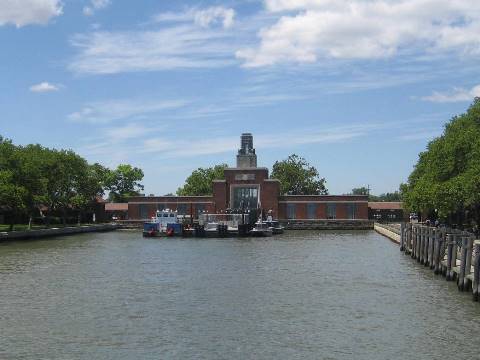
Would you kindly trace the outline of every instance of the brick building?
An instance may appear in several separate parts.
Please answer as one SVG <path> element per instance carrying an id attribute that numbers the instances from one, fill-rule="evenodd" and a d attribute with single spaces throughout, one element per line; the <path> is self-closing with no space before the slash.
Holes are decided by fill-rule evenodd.
<path id="1" fill-rule="evenodd" d="M 275 179 L 270 179 L 268 169 L 263 167 L 257 167 L 257 158 L 253 144 L 253 138 L 251 134 L 241 134 L 241 146 L 237 155 L 237 167 L 224 169 L 225 180 L 215 180 L 212 185 L 213 191 L 212 196 L 177 196 L 147 197 L 143 196 L 133 197 L 129 200 L 128 213 L 129 220 L 137 220 L 146 219 L 152 216 L 156 210 L 169 209 L 177 210 L 179 214 L 197 217 L 200 212 L 220 213 L 230 209 L 255 209 L 260 208 L 266 211 L 272 210 L 274 217 L 282 220 L 307 221 L 315 221 L 368 220 L 368 196 L 362 195 L 284 195 L 280 194 L 280 182 Z"/>
<path id="2" fill-rule="evenodd" d="M 403 208 L 403 202 L 369 202 L 369 218 L 372 220 L 386 222 L 399 222 L 403 221 L 408 220 L 408 215 L 407 218 Z"/>

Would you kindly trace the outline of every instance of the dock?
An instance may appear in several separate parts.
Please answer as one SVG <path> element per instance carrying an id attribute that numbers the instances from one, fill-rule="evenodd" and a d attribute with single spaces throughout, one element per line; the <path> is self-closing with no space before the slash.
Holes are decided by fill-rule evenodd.
<path id="1" fill-rule="evenodd" d="M 44 229 L 40 229 L 21 231 L 4 232 L 0 232 L 0 241 L 18 240 L 31 239 L 38 239 L 42 238 L 60 236 L 96 232 L 101 232 L 117 230 L 121 226 L 117 224 L 91 224 L 89 225 L 74 226 L 60 227 L 55 227 Z"/>
<path id="2" fill-rule="evenodd" d="M 461 230 L 444 227 L 434 227 L 421 224 L 404 223 L 397 225 L 374 224 L 374 230 L 399 244 L 401 252 L 415 260 L 421 265 L 428 267 L 437 275 L 445 277 L 447 281 L 456 281 L 459 291 L 471 292 L 474 301 L 479 301 L 480 267 L 480 240 L 476 239 L 474 234 Z"/>

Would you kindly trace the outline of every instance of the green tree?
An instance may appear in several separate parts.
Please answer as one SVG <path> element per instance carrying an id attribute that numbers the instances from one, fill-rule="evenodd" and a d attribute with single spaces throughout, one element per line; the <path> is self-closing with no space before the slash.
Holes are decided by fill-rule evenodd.
<path id="1" fill-rule="evenodd" d="M 292 153 L 286 160 L 274 162 L 271 177 L 280 180 L 281 194 L 303 195 L 328 194 L 328 191 L 325 185 L 325 178 L 320 178 L 317 169 L 309 164 L 304 158 Z"/>
<path id="2" fill-rule="evenodd" d="M 81 157 L 70 150 L 49 150 L 45 157 L 44 171 L 47 177 L 47 186 L 46 199 L 50 213 L 56 211 L 61 214 L 63 223 L 65 226 L 68 211 L 76 209 L 77 211 L 79 206 L 82 206 L 78 199 L 82 196 L 82 187 L 88 178 L 89 165 L 86 160 Z"/>
<path id="3" fill-rule="evenodd" d="M 356 188 L 352 189 L 352 194 L 355 195 L 369 195 L 369 189 L 365 187 L 358 187 L 360 188 Z"/>
<path id="4" fill-rule="evenodd" d="M 221 164 L 213 167 L 205 168 L 199 168 L 193 171 L 189 177 L 185 180 L 185 184 L 177 190 L 177 195 L 182 196 L 192 196 L 211 195 L 213 190 L 212 185 L 212 180 L 219 180 L 224 179 L 224 169 L 229 166 L 226 164 Z"/>
<path id="5" fill-rule="evenodd" d="M 115 170 L 107 171 L 105 174 L 105 187 L 109 192 L 109 200 L 116 202 L 124 202 L 128 201 L 128 197 L 138 195 L 145 187 L 139 182 L 143 180 L 144 175 L 143 171 L 139 168 L 126 164 L 120 164 Z"/>
<path id="6" fill-rule="evenodd" d="M 407 183 L 401 185 L 401 192 L 407 209 L 437 216 L 448 221 L 463 224 L 464 220 L 475 220 L 478 225 L 480 221 L 480 100 L 476 99 L 465 114 L 454 117 L 445 127 L 443 134 L 429 143 L 426 150 L 419 155 L 419 159 L 408 179 Z"/>
<path id="7" fill-rule="evenodd" d="M 21 177 L 20 165 L 18 159 L 19 148 L 14 145 L 11 141 L 0 136 L 0 204 L 4 211 L 8 211 L 11 215 L 10 230 L 13 230 L 13 226 L 18 216 L 25 213 L 27 209 L 28 195 L 28 190 L 18 181 Z"/>
<path id="8" fill-rule="evenodd" d="M 109 170 L 97 163 L 95 163 L 82 169 L 84 174 L 79 180 L 77 186 L 76 193 L 72 199 L 72 207 L 78 210 L 78 222 L 80 223 L 83 213 L 89 210 L 92 210 L 97 198 L 104 194 L 104 184 Z"/>
<path id="9" fill-rule="evenodd" d="M 373 201 L 382 202 L 382 201 L 389 202 L 397 202 L 402 201 L 402 197 L 400 192 L 398 191 L 394 191 L 396 192 L 388 193 L 383 193 L 379 195 L 370 195 L 369 197 L 369 201 Z"/>

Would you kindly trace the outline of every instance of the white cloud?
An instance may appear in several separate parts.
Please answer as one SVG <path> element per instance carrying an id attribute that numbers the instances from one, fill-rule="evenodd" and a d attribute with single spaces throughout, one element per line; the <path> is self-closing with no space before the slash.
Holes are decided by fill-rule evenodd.
<path id="1" fill-rule="evenodd" d="M 101 32 L 95 32 L 85 35 L 77 35 L 72 40 L 73 46 L 81 50 L 69 65 L 70 70 L 77 73 L 94 74 L 110 74 L 124 72 L 166 70 L 180 68 L 205 68 L 231 65 L 237 62 L 233 55 L 235 49 L 228 39 L 233 35 L 227 32 L 200 28 L 193 25 L 182 24 L 177 26 L 151 31 Z"/>
<path id="2" fill-rule="evenodd" d="M 141 137 L 158 130 L 158 128 L 152 126 L 148 127 L 138 123 L 132 123 L 122 126 L 116 126 L 105 130 L 105 135 L 110 141 L 115 142 L 121 142 L 129 139 L 133 139 Z"/>
<path id="3" fill-rule="evenodd" d="M 167 110 L 177 109 L 185 106 L 187 102 L 182 100 L 152 100 L 138 99 L 136 100 L 112 100 L 87 104 L 79 111 L 68 115 L 68 120 L 75 122 L 102 123 L 107 123 L 118 120 L 144 116 L 148 114 L 160 113 Z"/>
<path id="4" fill-rule="evenodd" d="M 193 158 L 201 156 L 233 152 L 238 147 L 238 136 L 214 136 L 207 139 L 199 138 L 189 138 L 188 133 L 181 138 L 172 139 L 153 129 L 149 129 L 137 124 L 132 124 L 124 127 L 106 129 L 105 134 L 109 141 L 102 141 L 98 139 L 90 139 L 93 143 L 84 147 L 81 151 L 91 156 L 107 156 L 122 151 L 126 154 L 154 154 L 157 159 L 170 158 Z M 273 133 L 255 136 L 256 149 L 284 148 L 286 142 L 291 146 L 298 146 L 310 144 L 321 144 L 342 143 L 365 135 L 373 129 L 380 129 L 376 125 L 368 124 L 352 125 L 319 129 L 317 128 L 305 128 L 294 131 Z M 158 134 L 150 139 L 147 135 L 152 132 Z M 130 142 L 124 141 L 133 139 L 137 139 Z"/>
<path id="5" fill-rule="evenodd" d="M 223 7 L 212 7 L 204 10 L 200 10 L 195 13 L 195 23 L 199 24 L 200 26 L 207 27 L 219 21 L 221 22 L 224 28 L 228 28 L 232 26 L 234 21 L 235 11 L 232 9 L 227 9 Z"/>
<path id="6" fill-rule="evenodd" d="M 39 24 L 43 25 L 48 23 L 53 17 L 60 16 L 62 13 L 62 4 L 61 0 L 0 0 L 0 25 L 13 24 L 18 27 L 33 24 Z"/>
<path id="7" fill-rule="evenodd" d="M 90 5 L 84 7 L 83 10 L 84 15 L 88 16 L 92 16 L 97 11 L 95 10 L 100 10 L 105 8 L 109 6 L 111 4 L 111 0 L 91 0 Z"/>
<path id="8" fill-rule="evenodd" d="M 30 86 L 29 90 L 32 92 L 42 93 L 47 92 L 49 92 L 58 91 L 60 87 L 61 86 L 53 84 L 46 82 L 41 82 L 41 83 Z"/>
<path id="9" fill-rule="evenodd" d="M 425 101 L 440 103 L 463 102 L 467 102 L 471 101 L 476 97 L 480 97 L 480 85 L 477 85 L 470 89 L 460 88 L 455 88 L 451 91 L 446 93 L 435 91 L 431 95 L 420 98 Z"/>
<path id="10" fill-rule="evenodd" d="M 412 54 L 445 51 L 458 51 L 463 54 L 476 55 L 480 54 L 480 2 L 472 0 L 375 0 L 371 1 L 359 0 L 338 1 L 328 0 L 265 0 L 266 10 L 275 14 L 280 13 L 280 17 L 273 25 L 265 27 L 259 32 L 260 44 L 256 47 L 243 48 L 236 52 L 237 57 L 245 61 L 245 65 L 250 67 L 271 65 L 284 62 L 313 63 L 321 59 L 374 59 L 385 58 L 404 53 Z"/>
<path id="11" fill-rule="evenodd" d="M 441 135 L 441 129 L 424 129 L 420 130 L 417 130 L 413 133 L 409 133 L 402 135 L 398 137 L 398 140 L 403 141 L 422 141 L 431 140 L 436 137 L 440 135 Z"/>
<path id="12" fill-rule="evenodd" d="M 183 12 L 167 12 L 158 14 L 154 16 L 154 21 L 159 22 L 190 22 L 192 21 L 196 24 L 202 27 L 208 27 L 215 24 L 221 23 L 224 29 L 229 28 L 234 24 L 235 10 L 231 8 L 227 8 L 220 6 L 215 6 L 203 9 L 189 8 Z"/>
<path id="13" fill-rule="evenodd" d="M 124 72 L 149 71 L 169 70 L 179 68 L 209 68 L 232 65 L 238 63 L 234 55 L 237 48 L 233 39 L 238 38 L 238 34 L 234 34 L 230 29 L 234 22 L 235 10 L 219 6 L 201 9 L 195 8 L 189 8 L 182 12 L 168 12 L 157 14 L 148 25 L 156 27 L 152 30 L 122 31 L 96 31 L 85 34 L 78 34 L 72 37 L 71 44 L 80 51 L 72 60 L 68 67 L 72 72 L 88 74 L 110 74 Z"/>

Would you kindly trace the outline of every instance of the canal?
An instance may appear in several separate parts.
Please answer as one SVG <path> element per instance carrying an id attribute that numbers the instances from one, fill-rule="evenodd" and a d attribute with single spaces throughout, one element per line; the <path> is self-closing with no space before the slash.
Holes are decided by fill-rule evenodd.
<path id="1" fill-rule="evenodd" d="M 0 243 L 0 359 L 366 359 L 431 359 L 449 355 L 458 359 L 478 359 L 478 350 L 474 343 L 474 334 L 480 333 L 480 305 L 471 301 L 470 295 L 457 292 L 455 284 L 447 282 L 400 253 L 398 246 L 372 231 L 342 232 L 290 232 L 274 239 L 144 239 L 137 233 L 117 231 L 34 241 Z"/>

